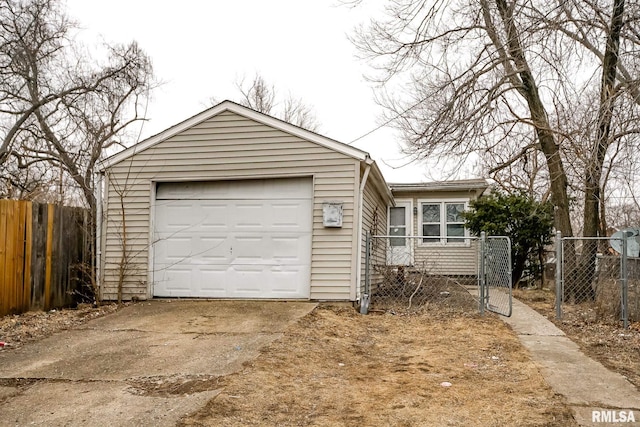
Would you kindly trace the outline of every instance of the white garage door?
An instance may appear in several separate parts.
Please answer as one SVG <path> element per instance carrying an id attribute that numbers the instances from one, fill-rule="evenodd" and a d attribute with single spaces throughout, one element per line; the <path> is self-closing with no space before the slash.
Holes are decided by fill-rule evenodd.
<path id="1" fill-rule="evenodd" d="M 154 226 L 154 296 L 230 298 L 309 298 L 312 219 L 312 179 L 280 179 L 213 182 L 159 183 L 157 187 Z"/>

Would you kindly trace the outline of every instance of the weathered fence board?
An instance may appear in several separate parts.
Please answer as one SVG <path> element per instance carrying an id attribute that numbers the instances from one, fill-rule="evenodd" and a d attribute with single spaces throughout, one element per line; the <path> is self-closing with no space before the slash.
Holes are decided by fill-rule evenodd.
<path id="1" fill-rule="evenodd" d="M 25 243 L 29 226 L 26 216 L 30 209 L 30 202 L 18 201 L 0 200 L 0 314 L 5 314 L 9 312 L 21 312 L 29 309 L 30 300 L 29 296 L 30 290 L 29 283 L 30 269 L 25 268 L 25 262 L 30 260 L 30 254 L 26 254 L 27 247 Z"/>
<path id="2" fill-rule="evenodd" d="M 23 312 L 32 309 L 49 309 L 71 305 L 83 282 L 83 276 L 86 272 L 86 265 L 91 265 L 89 238 L 91 234 L 87 228 L 87 213 L 85 209 L 33 203 L 26 201 L 0 200 L 0 315 Z"/>

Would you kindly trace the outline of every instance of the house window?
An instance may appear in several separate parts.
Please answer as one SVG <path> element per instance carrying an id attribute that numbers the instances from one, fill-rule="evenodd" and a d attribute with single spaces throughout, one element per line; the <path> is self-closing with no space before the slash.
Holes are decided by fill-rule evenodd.
<path id="1" fill-rule="evenodd" d="M 441 203 L 422 203 L 422 236 L 431 236 L 423 239 L 423 243 L 434 243 L 440 241 L 441 231 Z"/>
<path id="2" fill-rule="evenodd" d="M 448 243 L 453 242 L 463 243 L 464 241 L 460 239 L 456 239 L 451 237 L 464 237 L 465 233 L 464 224 L 464 220 L 461 215 L 465 209 L 465 203 L 444 203 L 446 214 L 446 234 Z"/>
<path id="3" fill-rule="evenodd" d="M 461 215 L 466 209 L 467 201 L 420 201 L 421 211 L 420 221 L 421 235 L 423 236 L 422 243 L 431 244 L 435 243 L 448 244 L 465 244 L 469 242 L 458 237 L 466 237 L 468 234 L 464 226 L 464 220 Z"/>

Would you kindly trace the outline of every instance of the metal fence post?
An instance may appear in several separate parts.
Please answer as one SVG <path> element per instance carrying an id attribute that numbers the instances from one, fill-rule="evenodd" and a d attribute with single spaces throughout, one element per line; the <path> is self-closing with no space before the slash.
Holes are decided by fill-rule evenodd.
<path id="1" fill-rule="evenodd" d="M 556 234 L 556 269 L 555 273 L 556 291 L 556 319 L 562 319 L 562 310 L 563 288 L 564 285 L 563 280 L 563 266 L 562 235 L 559 230 Z"/>
<path id="2" fill-rule="evenodd" d="M 628 276 L 627 267 L 628 247 L 627 249 L 628 238 L 627 233 L 623 231 L 622 234 L 622 251 L 620 268 L 621 270 L 621 313 L 623 324 L 624 329 L 628 329 L 629 325 L 628 314 Z"/>
<path id="3" fill-rule="evenodd" d="M 512 258 L 512 248 L 511 239 L 506 235 L 507 247 L 507 271 L 506 273 L 509 280 L 508 285 L 509 283 L 509 301 L 508 318 L 512 315 L 513 308 L 512 299 L 512 285 L 513 287 L 512 278 L 513 274 L 512 263 L 511 264 Z"/>
<path id="4" fill-rule="evenodd" d="M 361 296 L 361 300 L 360 311 L 361 314 L 368 314 L 368 310 L 370 301 L 370 272 L 371 232 L 367 230 L 366 234 L 365 245 L 365 282 L 364 291 Z"/>
<path id="5" fill-rule="evenodd" d="M 479 310 L 481 315 L 484 315 L 485 301 L 485 266 L 486 256 L 485 252 L 486 246 L 485 247 L 486 239 L 486 233 L 483 231 L 480 236 L 480 249 L 479 272 Z"/>

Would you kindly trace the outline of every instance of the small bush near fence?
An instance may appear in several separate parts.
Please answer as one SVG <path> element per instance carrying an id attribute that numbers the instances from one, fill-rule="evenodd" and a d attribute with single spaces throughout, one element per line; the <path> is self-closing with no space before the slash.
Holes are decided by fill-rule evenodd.
<path id="1" fill-rule="evenodd" d="M 26 201 L 0 200 L 0 315 L 14 314 L 32 310 L 45 310 L 73 305 L 84 289 L 88 272 L 86 266 L 91 265 L 90 242 L 91 234 L 87 228 L 87 213 L 85 209 L 46 204 L 39 204 Z"/>

